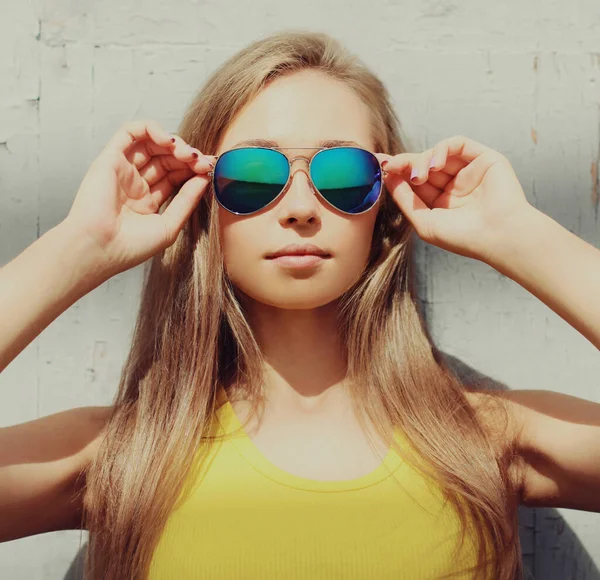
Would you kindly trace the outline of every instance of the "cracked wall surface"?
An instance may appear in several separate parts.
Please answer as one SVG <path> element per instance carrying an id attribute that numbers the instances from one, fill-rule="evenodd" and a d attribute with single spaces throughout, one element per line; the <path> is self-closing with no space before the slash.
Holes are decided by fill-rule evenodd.
<path id="1" fill-rule="evenodd" d="M 38 0 L 2 0 L 0 7 L 0 221 L 0 265 L 7 263 L 66 216 L 84 173 L 107 140 L 125 120 L 153 118 L 174 133 L 188 103 L 209 73 L 253 39 L 286 28 L 323 30 L 340 39 L 369 65 L 387 85 L 412 150 L 422 150 L 451 135 L 464 134 L 500 151 L 509 158 L 530 202 L 582 238 L 600 248 L 600 4 L 595 0 L 570 3 L 547 0 L 490 2 L 470 0 L 307 2 L 180 0 L 165 2 Z M 466 366 L 509 387 L 557 390 L 600 402 L 600 359 L 597 349 L 523 288 L 484 264 L 419 243 L 420 291 L 436 345 Z M 0 427 L 74 407 L 109 404 L 117 385 L 130 340 L 141 284 L 140 267 L 113 277 L 63 313 L 0 375 Z M 570 510 L 523 510 L 521 517 L 521 537 L 526 565 L 536 579 L 600 580 L 600 515 Z M 63 531 L 0 544 L 0 577 L 21 580 L 63 578 L 81 543 L 78 531 Z"/>

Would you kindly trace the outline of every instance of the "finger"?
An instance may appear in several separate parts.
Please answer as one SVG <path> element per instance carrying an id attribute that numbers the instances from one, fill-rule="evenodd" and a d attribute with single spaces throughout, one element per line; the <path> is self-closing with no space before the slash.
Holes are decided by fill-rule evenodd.
<path id="1" fill-rule="evenodd" d="M 447 157 L 444 165 L 442 165 L 442 169 L 437 169 L 439 165 L 436 160 L 436 172 L 432 169 L 428 177 L 443 172 L 453 177 L 462 169 L 468 165 L 468 162 L 462 160 L 458 157 Z"/>
<path id="2" fill-rule="evenodd" d="M 149 186 L 154 185 L 170 172 L 183 169 L 191 169 L 187 162 L 178 160 L 172 156 L 156 156 L 139 170 L 140 176 L 145 179 Z"/>
<path id="3" fill-rule="evenodd" d="M 110 160 L 113 169 L 116 173 L 122 190 L 128 199 L 135 200 L 142 199 L 149 191 L 149 187 L 146 181 L 141 178 L 139 172 L 135 166 L 128 162 L 124 155 L 118 154 L 113 156 Z"/>
<path id="4" fill-rule="evenodd" d="M 187 180 L 161 215 L 164 222 L 168 242 L 172 244 L 175 240 L 180 230 L 187 221 L 196 207 L 204 192 L 209 181 L 209 177 L 198 175 Z"/>
<path id="5" fill-rule="evenodd" d="M 393 156 L 386 154 L 380 153 L 375 155 L 379 159 L 381 164 L 384 165 L 383 170 L 389 173 L 394 173 L 403 176 L 410 173 L 412 164 L 418 159 L 419 154 L 415 153 L 401 153 Z"/>
<path id="6" fill-rule="evenodd" d="M 421 185 L 411 185 L 412 190 L 424 201 L 429 208 L 433 207 L 436 200 L 443 192 L 443 190 L 435 186 L 429 182 L 427 182 Z"/>
<path id="7" fill-rule="evenodd" d="M 197 173 L 204 174 L 214 169 L 216 163 L 217 157 L 212 155 L 204 155 L 199 149 L 192 147 L 183 141 L 178 138 L 174 147 L 173 154 L 176 158 L 185 162 Z"/>
<path id="8" fill-rule="evenodd" d="M 198 158 L 201 154 L 198 150 L 194 148 L 183 140 L 180 136 L 175 135 L 175 142 L 173 146 L 172 153 L 176 158 L 189 162 L 193 161 Z"/>
<path id="9" fill-rule="evenodd" d="M 438 171 L 429 173 L 426 183 L 430 184 L 440 190 L 444 190 L 448 183 L 454 179 L 454 175 L 450 175 L 450 174 L 443 170 Z"/>
<path id="10" fill-rule="evenodd" d="M 426 239 L 427 235 L 429 218 L 432 210 L 426 204 L 413 190 L 408 181 L 397 175 L 392 174 L 386 184 L 388 191 L 403 213 L 415 228 L 420 237 Z"/>
<path id="11" fill-rule="evenodd" d="M 442 170 L 448 174 L 455 175 L 461 169 L 469 163 L 456 156 L 450 156 L 448 146 L 445 142 L 441 142 L 421 153 L 413 164 L 413 168 L 411 172 L 411 182 L 413 185 L 422 184 L 430 179 L 433 174 Z"/>
<path id="12" fill-rule="evenodd" d="M 202 175 L 213 170 L 216 164 L 216 156 L 207 155 L 203 155 L 198 149 L 193 149 L 199 154 L 198 158 L 189 163 L 190 167 L 197 173 Z"/>
<path id="13" fill-rule="evenodd" d="M 437 169 L 439 170 L 430 169 L 427 178 L 427 182 L 442 190 L 454 179 L 455 175 L 467 165 L 467 163 L 455 157 L 448 158 L 443 169 Z"/>
<path id="14" fill-rule="evenodd" d="M 426 151 L 419 153 L 411 165 L 410 181 L 412 185 L 422 184 L 426 182 L 429 171 L 430 161 L 433 153 L 433 149 L 427 149 Z"/>
<path id="15" fill-rule="evenodd" d="M 499 153 L 492 149 L 474 140 L 464 136 L 459 135 L 445 139 L 438 144 L 442 149 L 446 148 L 448 156 L 456 156 L 465 162 L 469 163 L 479 156 L 485 153 L 499 155 Z"/>
<path id="16" fill-rule="evenodd" d="M 442 193 L 441 189 L 437 187 L 432 183 L 428 182 L 428 178 L 430 162 L 433 154 L 433 149 L 429 149 L 421 153 L 417 154 L 402 155 L 399 164 L 392 166 L 398 168 L 400 172 L 395 172 L 390 176 L 395 177 L 399 174 L 405 179 L 410 169 L 410 178 L 412 190 L 429 207 L 431 207 L 436 198 Z M 448 176 L 447 180 L 438 175 L 438 181 L 444 180 L 444 184 L 453 178 Z M 420 184 L 416 185 L 418 181 Z"/>
<path id="17" fill-rule="evenodd" d="M 206 155 L 196 148 L 190 146 L 177 136 L 175 136 L 176 140 L 174 147 L 173 153 L 175 157 L 188 163 L 198 174 L 203 174 L 213 169 L 216 163 L 216 156 Z"/>
<path id="18" fill-rule="evenodd" d="M 167 147 L 160 146 L 150 141 L 136 143 L 130 150 L 126 156 L 133 165 L 140 170 L 140 174 L 144 177 L 151 180 L 151 183 L 155 183 L 158 179 L 148 176 L 141 170 L 149 165 L 153 159 L 158 158 L 165 168 L 171 170 L 189 165 L 198 173 L 205 173 L 215 167 L 216 160 L 216 156 L 204 155 L 197 149 L 189 146 L 180 138 L 174 136 L 176 142 Z M 176 159 L 176 163 L 169 161 L 167 164 L 166 159 Z M 157 167 L 153 164 L 153 170 Z M 164 171 L 159 178 L 165 174 Z"/>
<path id="19" fill-rule="evenodd" d="M 172 195 L 174 191 L 191 178 L 195 176 L 194 172 L 190 167 L 167 173 L 167 174 L 150 188 L 150 197 L 157 205 L 159 207 Z M 209 177 L 203 177 L 208 183 Z"/>
<path id="20" fill-rule="evenodd" d="M 446 194 L 458 197 L 466 196 L 473 192 L 482 182 L 488 170 L 495 164 L 501 161 L 502 156 L 498 156 L 497 152 L 493 151 L 491 152 L 485 152 L 475 159 L 464 168 L 454 177 L 453 181 L 449 183 L 445 192 Z"/>
<path id="21" fill-rule="evenodd" d="M 493 155 L 500 155 L 499 153 L 488 147 L 472 139 L 460 135 L 448 138 L 439 142 L 432 148 L 425 151 L 419 155 L 418 159 L 414 162 L 411 174 L 411 183 L 416 185 L 424 183 L 429 172 L 435 172 L 443 169 L 448 173 L 456 175 L 461 169 L 470 163 L 477 157 L 485 153 Z M 449 165 L 452 158 L 454 166 L 451 170 Z"/>
<path id="22" fill-rule="evenodd" d="M 439 144 L 432 149 L 433 153 L 429 155 L 428 160 L 423 160 L 421 167 L 424 169 L 418 169 L 417 174 L 421 173 L 424 177 L 428 172 L 430 182 L 433 175 L 442 171 L 451 176 L 450 179 L 469 163 L 457 157 L 451 157 L 447 155 L 447 147 L 439 146 Z M 384 178 L 388 178 L 385 173 L 391 174 L 392 173 L 401 175 L 404 178 L 409 179 L 414 166 L 419 163 L 419 160 L 422 154 L 416 153 L 404 153 L 393 156 L 382 153 L 377 153 L 376 156 L 384 166 Z M 431 181 L 435 186 L 443 188 L 449 180 L 445 175 L 444 178 Z M 429 170 L 430 161 L 435 157 L 435 169 Z M 417 184 L 426 182 L 426 178 L 420 178 L 415 180 Z"/>
<path id="23" fill-rule="evenodd" d="M 436 172 L 429 172 L 427 182 L 442 191 L 454 177 L 455 174 L 467 164 L 456 158 L 451 158 L 446 162 L 446 166 L 443 170 L 439 170 Z M 411 171 L 411 164 L 405 162 L 400 165 L 403 176 L 408 177 Z M 392 175 L 399 175 L 395 172 L 384 175 L 384 179 L 387 185 L 387 180 L 391 178 Z M 386 170 L 388 166 L 386 163 Z"/>
<path id="24" fill-rule="evenodd" d="M 446 167 L 449 161 L 448 156 L 448 151 L 447 146 L 437 143 L 432 149 L 432 153 L 431 158 L 429 162 L 429 170 L 434 173 L 443 170 L 449 172 Z"/>
<path id="25" fill-rule="evenodd" d="M 443 188 L 461 169 L 465 167 L 468 163 L 457 157 L 448 157 L 446 149 L 438 149 L 431 149 L 422 153 L 414 163 L 410 174 L 411 176 L 410 180 L 412 185 L 421 185 L 428 181 L 432 183 L 438 187 Z M 442 174 L 439 178 L 433 177 Z"/>
<path id="26" fill-rule="evenodd" d="M 131 121 L 123 124 L 121 127 L 107 143 L 106 148 L 109 150 L 120 153 L 126 153 L 132 145 L 138 141 L 147 140 L 153 141 L 157 144 L 166 147 L 173 143 L 173 137 L 154 120 L 142 120 L 138 121 Z"/>
<path id="27" fill-rule="evenodd" d="M 463 167 L 468 163 L 455 156 L 450 156 L 447 141 L 443 141 L 436 144 L 432 149 L 432 154 L 428 164 L 429 170 L 434 173 L 438 171 L 443 170 L 447 173 L 454 175 Z"/>
<path id="28" fill-rule="evenodd" d="M 173 155 L 173 143 L 168 146 L 164 146 L 158 145 L 151 141 L 140 141 L 132 145 L 126 154 L 128 161 L 133 164 L 136 168 L 140 169 L 150 162 L 153 157 L 160 156 Z"/>

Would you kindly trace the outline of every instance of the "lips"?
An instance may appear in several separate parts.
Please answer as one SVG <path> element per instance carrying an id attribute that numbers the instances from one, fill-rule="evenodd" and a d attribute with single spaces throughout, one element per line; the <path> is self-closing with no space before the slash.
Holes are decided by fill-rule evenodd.
<path id="1" fill-rule="evenodd" d="M 272 259 L 283 256 L 299 256 L 308 255 L 319 256 L 323 258 L 332 256 L 331 254 L 318 246 L 311 244 L 290 244 L 274 252 L 268 253 L 265 257 L 268 259 Z"/>

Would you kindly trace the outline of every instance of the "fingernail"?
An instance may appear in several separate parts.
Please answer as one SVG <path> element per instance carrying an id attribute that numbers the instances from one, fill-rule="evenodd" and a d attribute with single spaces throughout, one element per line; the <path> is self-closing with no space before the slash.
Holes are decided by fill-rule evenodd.
<path id="1" fill-rule="evenodd" d="M 410 181 L 415 181 L 416 176 L 417 178 L 418 173 L 418 169 L 415 167 L 413 167 L 411 173 Z"/>
<path id="2" fill-rule="evenodd" d="M 176 139 L 172 137 L 171 136 L 171 140 L 170 138 L 171 143 L 175 143 L 176 141 Z"/>
<path id="3" fill-rule="evenodd" d="M 204 157 L 212 168 L 216 167 L 214 161 L 209 158 L 208 156 L 204 156 Z"/>
<path id="4" fill-rule="evenodd" d="M 433 156 L 430 162 L 429 169 L 430 167 L 430 169 L 434 167 L 436 163 L 436 158 L 437 157 Z"/>
<path id="5" fill-rule="evenodd" d="M 388 161 L 386 160 L 385 160 L 381 163 L 381 167 L 384 171 L 387 165 L 388 165 Z"/>

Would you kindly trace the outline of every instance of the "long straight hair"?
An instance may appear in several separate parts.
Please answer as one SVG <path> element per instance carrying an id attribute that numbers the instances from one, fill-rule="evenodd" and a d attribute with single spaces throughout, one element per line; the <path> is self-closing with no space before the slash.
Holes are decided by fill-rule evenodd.
<path id="1" fill-rule="evenodd" d="M 228 388 L 241 384 L 255 411 L 263 400 L 262 355 L 246 317 L 240 295 L 226 276 L 219 237 L 218 211 L 210 185 L 174 244 L 147 262 L 139 312 L 130 349 L 102 441 L 86 473 L 83 520 L 90 533 L 85 568 L 86 578 L 101 580 L 147 577 L 154 551 L 171 511 L 187 498 L 188 482 L 193 480 L 214 439 L 213 423 L 218 385 Z M 459 515 L 462 532 L 458 550 L 468 530 L 474 535 L 477 558 L 473 576 L 509 580 L 522 575 L 518 535 L 516 494 L 508 473 L 516 452 L 512 443 L 499 448 L 492 440 L 477 409 L 468 401 L 466 386 L 446 364 L 434 346 L 418 305 L 413 254 L 414 229 L 385 190 L 375 224 L 370 257 L 361 278 L 339 298 L 339 327 L 346 345 L 347 375 L 355 405 L 386 440 L 393 440 L 393 428 L 400 427 L 413 450 L 402 449 L 394 442 L 396 451 L 436 482 Z M 307 69 L 317 70 L 351 87 L 369 109 L 375 150 L 392 155 L 406 151 L 398 119 L 385 86 L 361 61 L 326 33 L 287 30 L 254 42 L 227 60 L 208 79 L 187 109 L 177 134 L 203 152 L 214 153 L 234 116 L 273 79 Z"/>

